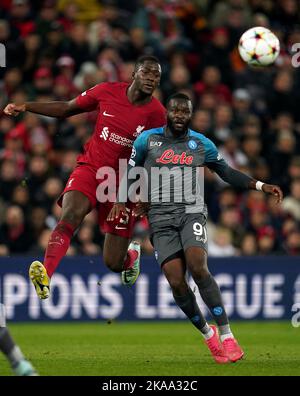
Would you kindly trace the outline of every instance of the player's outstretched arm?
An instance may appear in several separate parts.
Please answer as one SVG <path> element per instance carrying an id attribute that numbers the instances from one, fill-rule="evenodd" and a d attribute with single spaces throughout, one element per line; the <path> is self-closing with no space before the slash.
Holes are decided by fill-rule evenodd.
<path id="1" fill-rule="evenodd" d="M 21 113 L 26 111 L 51 117 L 64 118 L 78 114 L 86 111 L 79 107 L 75 99 L 74 99 L 70 101 L 36 102 L 26 102 L 22 104 L 18 105 L 14 103 L 9 103 L 3 111 L 5 115 L 13 116 L 17 116 Z"/>
<path id="2" fill-rule="evenodd" d="M 280 187 L 276 185 L 272 185 L 260 182 L 250 177 L 244 173 L 232 168 L 222 159 L 221 159 L 209 165 L 209 168 L 213 170 L 226 182 L 230 184 L 235 187 L 246 189 L 260 190 L 268 194 L 274 195 L 277 199 L 277 203 L 281 203 L 283 199 L 283 195 L 282 191 Z"/>

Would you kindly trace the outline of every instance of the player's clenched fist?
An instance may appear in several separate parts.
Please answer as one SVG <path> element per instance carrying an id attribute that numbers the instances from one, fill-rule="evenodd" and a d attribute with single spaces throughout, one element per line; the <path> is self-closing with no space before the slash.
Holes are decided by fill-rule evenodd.
<path id="1" fill-rule="evenodd" d="M 277 203 L 281 203 L 283 199 L 283 194 L 281 188 L 278 186 L 277 185 L 263 184 L 262 189 L 265 193 L 270 194 L 275 196 L 277 200 Z"/>
<path id="2" fill-rule="evenodd" d="M 127 214 L 126 213 L 126 207 L 124 203 L 115 203 L 112 208 L 107 218 L 107 221 L 113 221 L 121 215 Z"/>
<path id="3" fill-rule="evenodd" d="M 10 103 L 5 107 L 4 112 L 6 115 L 13 116 L 18 116 L 20 113 L 25 111 L 25 104 L 19 105 L 13 104 L 15 103 Z"/>

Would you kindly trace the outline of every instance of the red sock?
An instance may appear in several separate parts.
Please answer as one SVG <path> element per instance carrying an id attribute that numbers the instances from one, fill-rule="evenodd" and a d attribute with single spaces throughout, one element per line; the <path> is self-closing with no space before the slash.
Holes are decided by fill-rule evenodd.
<path id="1" fill-rule="evenodd" d="M 65 255 L 70 245 L 70 241 L 73 235 L 75 229 L 72 225 L 64 221 L 60 221 L 56 227 L 53 231 L 49 240 L 44 259 L 44 265 L 46 269 L 48 276 L 51 277 L 55 271 L 61 260 Z"/>
<path id="2" fill-rule="evenodd" d="M 136 260 L 138 256 L 138 252 L 135 250 L 128 250 L 127 255 L 127 256 L 124 262 L 123 269 L 126 270 L 132 268 L 135 260 Z"/>

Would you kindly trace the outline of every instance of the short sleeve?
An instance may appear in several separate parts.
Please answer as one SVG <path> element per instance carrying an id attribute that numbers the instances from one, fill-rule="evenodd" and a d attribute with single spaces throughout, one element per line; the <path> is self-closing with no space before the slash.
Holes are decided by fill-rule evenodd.
<path id="1" fill-rule="evenodd" d="M 92 111 L 97 109 L 100 100 L 104 90 L 103 84 L 99 84 L 89 89 L 78 96 L 75 99 L 78 106 L 82 109 L 86 111 Z"/>
<path id="2" fill-rule="evenodd" d="M 148 138 L 149 134 L 148 131 L 145 131 L 135 140 L 133 146 L 130 160 L 129 161 L 129 165 L 134 166 L 140 166 L 144 164 L 145 159 L 147 150 Z"/>
<path id="3" fill-rule="evenodd" d="M 206 137 L 204 141 L 205 151 L 205 163 L 210 163 L 217 162 L 222 159 L 220 154 L 219 153 L 217 148 L 213 142 L 209 139 L 207 138 Z"/>

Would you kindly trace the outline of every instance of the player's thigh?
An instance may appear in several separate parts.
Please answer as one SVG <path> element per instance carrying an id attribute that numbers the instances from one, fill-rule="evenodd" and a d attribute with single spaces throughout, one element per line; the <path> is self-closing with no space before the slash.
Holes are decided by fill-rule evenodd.
<path id="1" fill-rule="evenodd" d="M 71 206 L 74 199 L 77 204 L 83 203 L 84 205 L 84 210 L 88 204 L 82 202 L 87 200 L 79 197 L 83 195 L 87 198 L 90 203 L 90 210 L 95 207 L 97 203 L 96 192 L 97 187 L 98 183 L 96 177 L 96 171 L 88 165 L 82 164 L 77 166 L 71 174 L 66 185 L 64 190 L 58 200 L 58 205 L 62 207 L 65 205 L 69 206 L 71 200 Z M 73 197 L 67 200 L 64 199 L 68 192 L 68 197 Z M 82 194 L 69 194 L 71 192 L 79 192 Z"/>
<path id="2" fill-rule="evenodd" d="M 68 221 L 76 227 L 78 227 L 81 223 L 85 217 L 90 211 L 92 207 L 91 208 L 91 203 L 87 196 L 85 196 L 82 192 L 73 190 L 75 191 L 69 191 L 65 193 L 62 199 L 62 209 L 61 220 Z"/>
<path id="3" fill-rule="evenodd" d="M 182 251 L 183 248 L 181 242 L 179 233 L 176 227 L 162 227 L 158 226 L 157 228 L 152 226 L 152 234 L 151 239 L 154 247 L 156 260 L 157 260 L 160 266 L 171 256 L 177 253 Z"/>
<path id="4" fill-rule="evenodd" d="M 106 264 L 110 267 L 120 267 L 120 271 L 123 267 L 124 259 L 125 259 L 130 241 L 130 239 L 125 237 L 114 234 L 106 233 L 104 242 L 103 251 L 103 257 Z"/>

